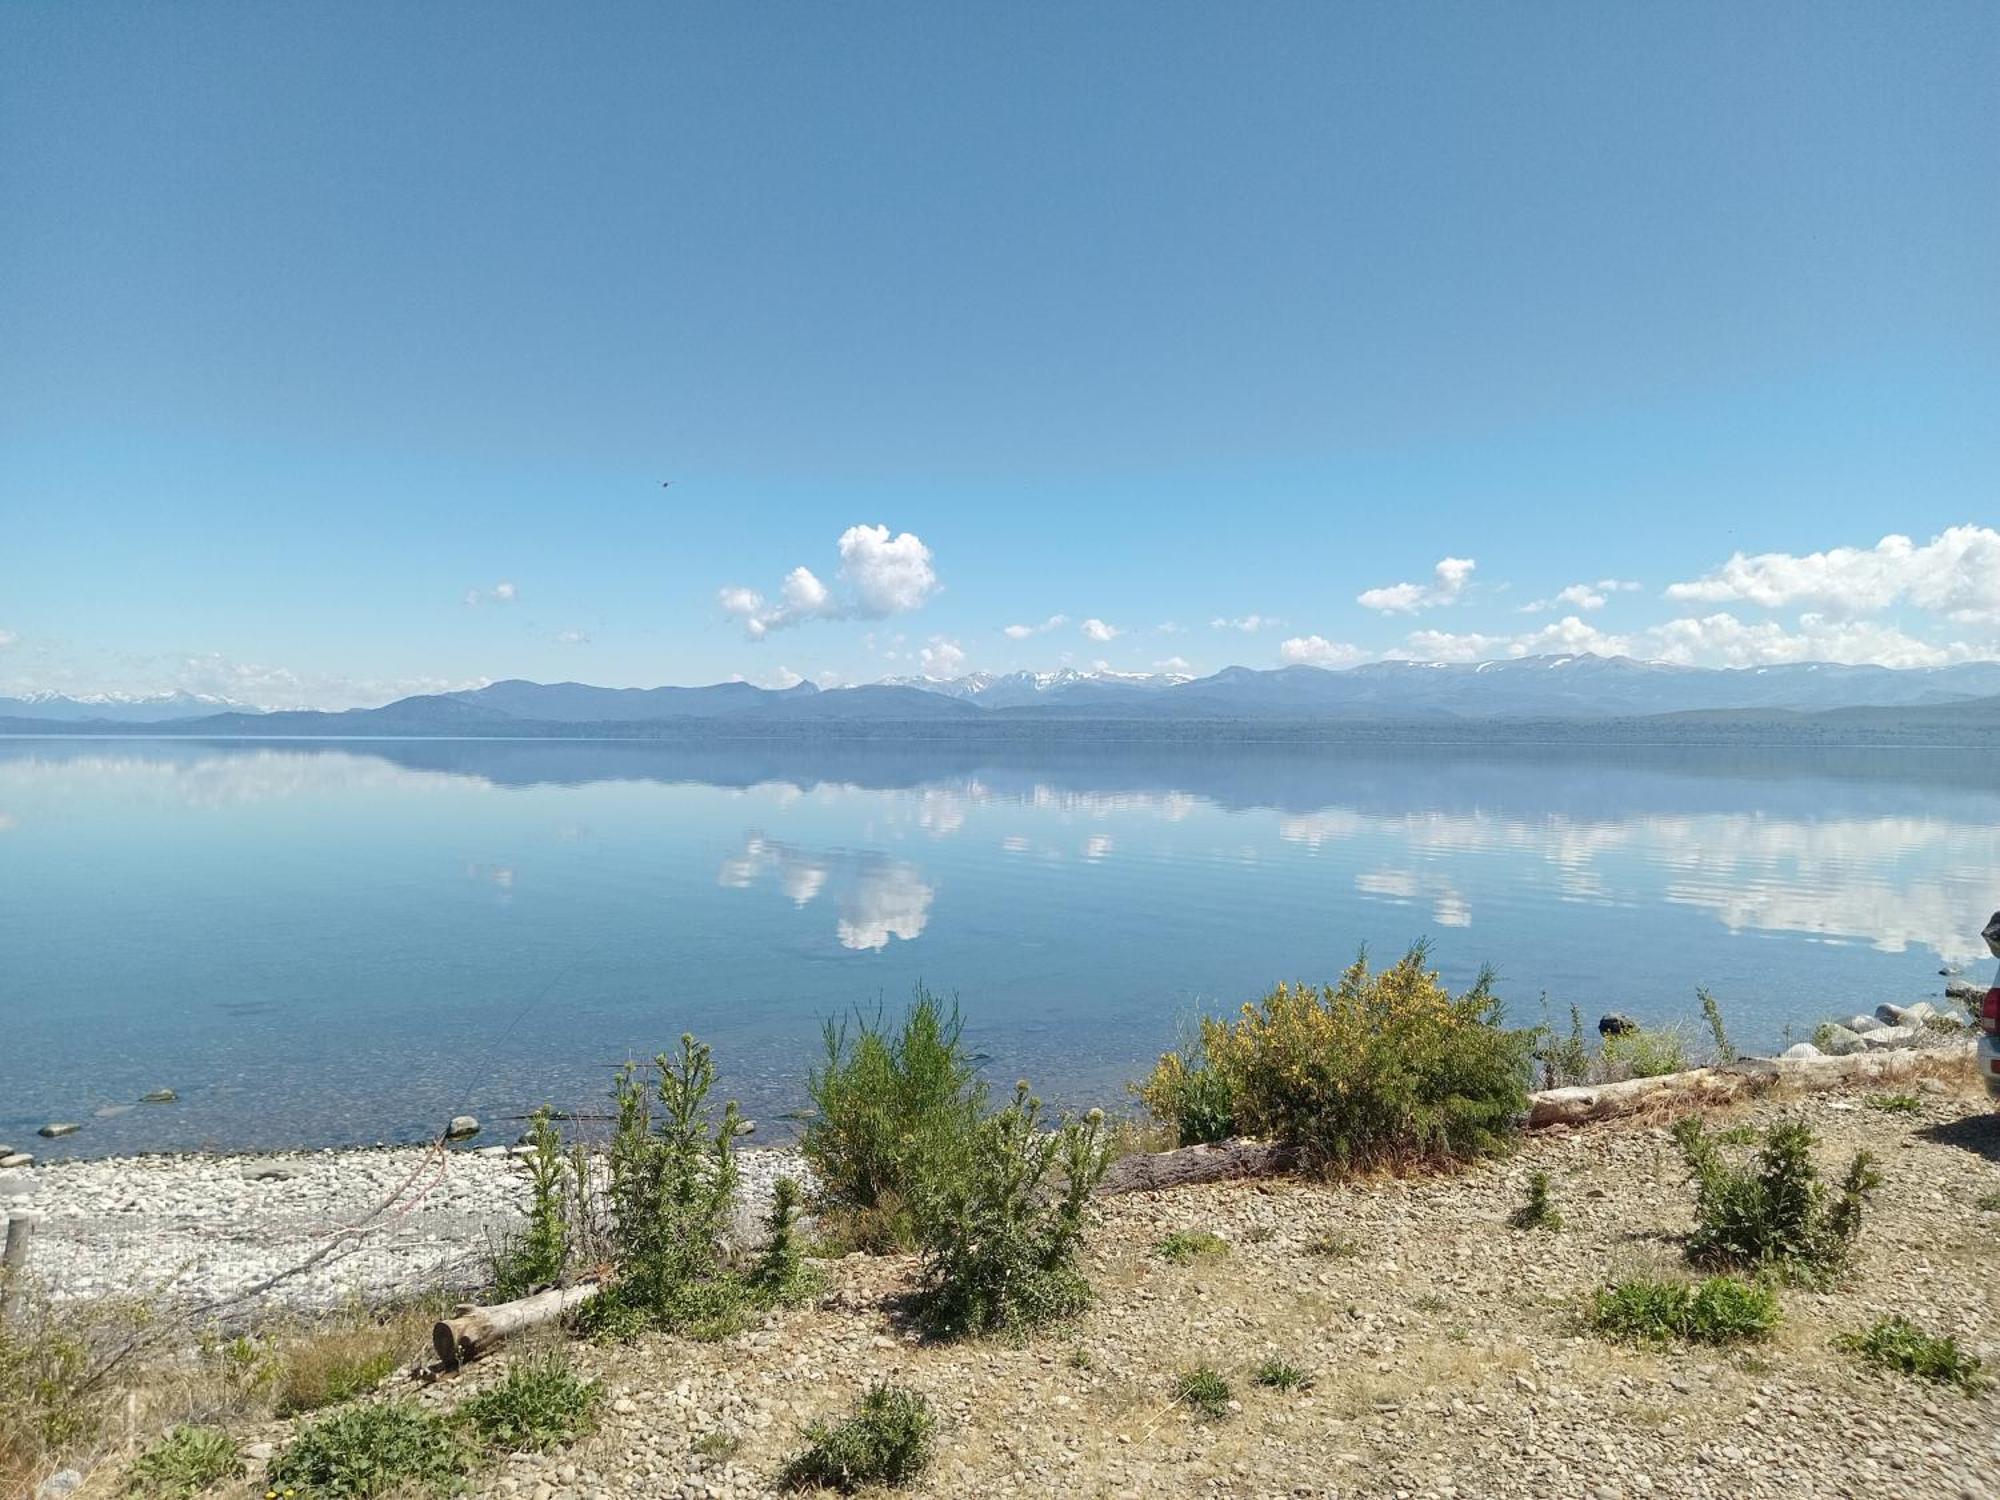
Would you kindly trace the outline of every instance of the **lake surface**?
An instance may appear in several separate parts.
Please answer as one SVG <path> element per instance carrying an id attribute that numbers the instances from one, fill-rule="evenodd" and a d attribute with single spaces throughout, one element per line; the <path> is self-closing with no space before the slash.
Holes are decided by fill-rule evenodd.
<path id="1" fill-rule="evenodd" d="M 1383 961 L 1422 937 L 1454 986 L 1491 963 L 1515 1020 L 1620 1009 L 1652 1021 L 1694 1021 L 1696 983 L 1717 993 L 1740 1044 L 1772 1044 L 1828 1015 L 1939 992 L 1941 964 L 1987 962 L 1977 931 L 2000 900 L 2000 780 L 1993 755 L 1959 752 L 1089 746 L 1002 748 L 430 741 L 256 742 L 0 739 L 0 1140 L 47 1155 L 417 1139 L 470 1110 L 502 1141 L 534 1104 L 598 1109 L 611 1067 L 693 1031 L 716 1046 L 726 1085 L 771 1136 L 785 1131 L 826 1014 L 903 1003 L 918 980 L 958 995 L 996 1084 L 1026 1075 L 1055 1100 L 1111 1103 L 1198 1011 L 1230 1010 L 1282 978 L 1332 978 L 1363 942 Z M 49 1119 L 84 1122 L 68 1142 L 28 1140 Z M 179 1104 L 126 1107 L 164 1085 Z"/>

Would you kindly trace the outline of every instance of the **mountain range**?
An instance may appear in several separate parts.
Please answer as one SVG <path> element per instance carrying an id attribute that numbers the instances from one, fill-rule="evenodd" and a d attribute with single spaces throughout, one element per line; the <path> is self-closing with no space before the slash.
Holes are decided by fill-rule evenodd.
<path id="1" fill-rule="evenodd" d="M 761 688 L 739 681 L 700 687 L 619 688 L 510 680 L 456 693 L 410 697 L 373 709 L 271 711 L 187 693 L 137 698 L 36 696 L 0 700 L 0 733 L 132 732 L 135 726 L 169 727 L 176 733 L 231 735 L 546 735 L 623 726 L 622 733 L 693 721 L 890 723 L 1019 720 L 1261 721 L 1310 723 L 1469 722 L 1520 719 L 1577 721 L 1696 714 L 1765 717 L 1861 709 L 1913 712 L 1926 719 L 1962 708 L 1982 717 L 2000 694 L 2000 661 L 1908 669 L 1814 663 L 1717 670 L 1579 653 L 1472 663 L 1378 662 L 1341 670 L 1295 665 L 1265 670 L 1233 666 L 1206 677 L 1068 670 L 1050 673 L 972 674 L 952 679 L 901 678 L 850 688 Z"/>

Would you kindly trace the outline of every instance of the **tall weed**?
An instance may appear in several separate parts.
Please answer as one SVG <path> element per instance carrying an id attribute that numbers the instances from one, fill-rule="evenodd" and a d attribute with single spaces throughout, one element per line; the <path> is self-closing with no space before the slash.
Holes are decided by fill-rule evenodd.
<path id="1" fill-rule="evenodd" d="M 1688 1260 L 1699 1266 L 1775 1272 L 1795 1281 L 1821 1285 L 1846 1264 L 1862 1224 L 1867 1196 L 1881 1183 L 1870 1152 L 1858 1152 L 1852 1159 L 1837 1191 L 1829 1193 L 1811 1157 L 1816 1138 L 1803 1122 L 1786 1122 L 1771 1128 L 1755 1160 L 1745 1167 L 1729 1163 L 1698 1117 L 1689 1116 L 1673 1127 L 1696 1192 L 1696 1226 L 1687 1243 Z"/>

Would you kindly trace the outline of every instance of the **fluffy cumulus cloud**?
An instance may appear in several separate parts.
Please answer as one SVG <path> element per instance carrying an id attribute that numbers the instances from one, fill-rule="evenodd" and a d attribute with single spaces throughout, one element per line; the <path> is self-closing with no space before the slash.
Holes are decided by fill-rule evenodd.
<path id="1" fill-rule="evenodd" d="M 1876 613 L 1902 603 L 1958 623 L 2000 623 L 2000 532 L 1980 525 L 1951 527 L 1921 546 L 1906 536 L 1891 534 L 1869 548 L 1843 547 L 1807 554 L 1767 553 L 1751 556 L 1739 552 L 1703 578 L 1671 584 L 1664 593 L 1669 600 L 1687 603 L 1747 603 L 1769 609 L 1810 605 L 1825 613 L 1849 616 Z"/>
<path id="2" fill-rule="evenodd" d="M 19 639 L 17 633 L 7 630 L 0 629 L 0 650 L 13 646 Z"/>
<path id="3" fill-rule="evenodd" d="M 1613 594 L 1638 591 L 1642 586 L 1635 581 L 1606 578 L 1592 583 L 1578 583 L 1569 585 L 1547 599 L 1537 600 L 1521 607 L 1522 613 L 1540 613 L 1565 606 L 1588 612 L 1604 609 Z"/>
<path id="4" fill-rule="evenodd" d="M 925 676 L 942 679 L 956 677 L 962 672 L 967 655 L 957 641 L 934 635 L 928 645 L 920 649 L 918 655 Z"/>
<path id="5" fill-rule="evenodd" d="M 840 563 L 837 577 L 846 588 L 838 594 L 805 565 L 795 567 L 784 579 L 777 600 L 768 600 L 755 589 L 731 585 L 718 591 L 718 603 L 725 614 L 741 620 L 748 639 L 761 640 L 771 632 L 825 619 L 879 619 L 920 609 L 940 588 L 930 549 L 913 533 L 892 534 L 884 525 L 855 525 L 843 532 L 836 542 Z"/>
<path id="6" fill-rule="evenodd" d="M 1011 624 L 1004 627 L 1002 633 L 1009 639 L 1018 641 L 1054 631 L 1068 623 L 1068 616 L 1058 613 L 1049 616 L 1038 624 Z"/>
<path id="7" fill-rule="evenodd" d="M 1192 670 L 1192 664 L 1187 660 L 1179 656 L 1173 656 L 1153 662 L 1153 666 L 1156 671 L 1178 674 L 1183 674 Z"/>
<path id="8" fill-rule="evenodd" d="M 554 644 L 570 646 L 589 644 L 591 639 L 588 633 L 580 629 L 566 629 L 556 633 L 552 638 Z"/>
<path id="9" fill-rule="evenodd" d="M 1084 620 L 1080 626 L 1081 633 L 1092 642 L 1106 643 L 1118 637 L 1123 632 L 1118 628 L 1100 619 L 1093 617 Z"/>
<path id="10" fill-rule="evenodd" d="M 1254 613 L 1237 618 L 1218 617 L 1211 620 L 1211 628 L 1219 630 L 1230 630 L 1251 634 L 1278 627 L 1282 622 L 1276 618 Z"/>
<path id="11" fill-rule="evenodd" d="M 464 595 L 464 602 L 467 606 L 476 607 L 487 605 L 506 605 L 516 602 L 518 595 L 517 585 L 510 580 L 501 580 L 485 590 L 477 587 L 467 589 Z"/>
<path id="12" fill-rule="evenodd" d="M 1351 666 L 1367 659 L 1368 653 L 1358 646 L 1329 640 L 1319 635 L 1287 638 L 1280 646 L 1280 656 L 1286 664 L 1334 668 Z"/>
<path id="13" fill-rule="evenodd" d="M 1631 632 L 1607 632 L 1573 614 L 1534 631 L 1510 635 L 1416 631 L 1387 656 L 1422 661 L 1467 662 L 1529 656 L 1591 653 L 1706 667 L 1746 667 L 1815 661 L 1895 667 L 1932 667 L 1994 657 L 1996 646 L 1959 641 L 1933 643 L 1881 622 L 1844 620 L 1817 613 L 1802 614 L 1791 626 L 1777 620 L 1746 621 L 1724 611 L 1704 616 L 1678 618 Z"/>
<path id="14" fill-rule="evenodd" d="M 1475 560 L 1445 557 L 1435 565 L 1430 583 L 1406 582 L 1366 590 L 1356 597 L 1362 607 L 1385 613 L 1413 613 L 1426 608 L 1452 604 L 1463 595 L 1476 568 Z"/>

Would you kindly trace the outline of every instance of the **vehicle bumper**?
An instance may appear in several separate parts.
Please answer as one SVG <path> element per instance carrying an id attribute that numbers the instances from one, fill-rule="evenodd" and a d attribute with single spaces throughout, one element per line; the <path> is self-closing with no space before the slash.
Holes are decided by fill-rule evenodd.
<path id="1" fill-rule="evenodd" d="M 1976 1055 L 1978 1072 L 1984 1082 L 1990 1098 L 2000 1099 L 2000 1037 L 1988 1035 L 1980 1039 Z"/>

